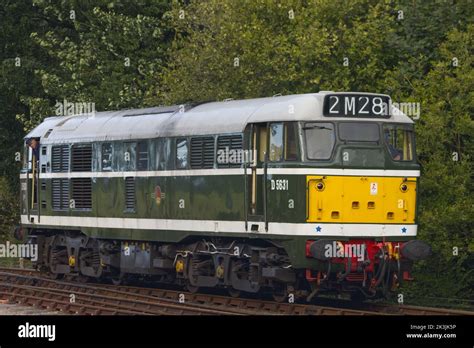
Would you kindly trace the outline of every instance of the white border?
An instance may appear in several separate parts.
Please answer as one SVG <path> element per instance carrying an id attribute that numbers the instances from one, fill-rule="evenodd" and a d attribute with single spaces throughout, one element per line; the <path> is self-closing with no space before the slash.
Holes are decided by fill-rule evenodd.
<path id="1" fill-rule="evenodd" d="M 21 224 L 29 224 L 37 226 L 47 225 L 54 226 L 73 226 L 95 228 L 118 228 L 136 230 L 164 230 L 235 233 L 265 235 L 289 235 L 314 237 L 323 236 L 364 236 L 369 237 L 416 236 L 417 230 L 417 225 L 409 224 L 356 224 L 302 223 L 285 223 L 269 222 L 267 232 L 265 231 L 263 222 L 248 222 L 248 231 L 246 230 L 244 221 L 194 220 L 172 219 L 121 218 L 54 216 L 41 215 L 39 224 L 37 216 L 29 216 L 35 218 L 33 224 L 28 220 L 28 215 L 21 215 Z M 251 232 L 252 223 L 259 226 L 259 232 Z M 402 229 L 407 229 L 403 233 Z"/>
<path id="2" fill-rule="evenodd" d="M 178 177 L 195 176 L 213 176 L 240 175 L 244 174 L 244 168 L 227 168 L 223 169 L 205 169 L 183 170 L 161 171 L 132 171 L 110 172 L 79 172 L 57 173 L 40 173 L 39 177 L 44 179 L 59 178 L 101 178 L 124 177 L 165 177 L 174 176 Z M 323 175 L 346 176 L 394 177 L 420 177 L 420 170 L 403 170 L 351 169 L 330 169 L 308 168 L 270 168 L 266 171 L 268 175 Z M 19 179 L 27 179 L 27 174 L 21 174 Z M 263 169 L 259 168 L 256 173 L 263 175 Z M 251 169 L 247 167 L 247 174 L 251 174 Z"/>

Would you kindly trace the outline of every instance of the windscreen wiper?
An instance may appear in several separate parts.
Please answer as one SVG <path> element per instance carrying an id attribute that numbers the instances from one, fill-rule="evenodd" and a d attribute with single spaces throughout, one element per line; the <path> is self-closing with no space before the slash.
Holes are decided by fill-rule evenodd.
<path id="1" fill-rule="evenodd" d="M 303 130 L 312 129 L 323 129 L 330 130 L 332 131 L 333 129 L 323 126 L 311 125 L 313 126 L 306 126 L 302 128 Z"/>

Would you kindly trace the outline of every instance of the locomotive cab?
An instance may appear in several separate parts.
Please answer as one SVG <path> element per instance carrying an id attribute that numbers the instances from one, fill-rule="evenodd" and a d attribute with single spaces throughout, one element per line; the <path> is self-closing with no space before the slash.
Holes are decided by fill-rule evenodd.
<path id="1" fill-rule="evenodd" d="M 357 115 L 344 113 L 342 106 L 337 112 L 337 121 L 329 116 L 322 122 L 307 122 L 302 124 L 304 157 L 308 164 L 319 168 L 324 164 L 318 175 L 306 175 L 307 199 L 307 222 L 315 226 L 315 235 L 320 235 L 320 239 L 308 239 L 306 245 L 306 256 L 323 262 L 307 271 L 307 279 L 318 287 L 322 279 L 329 279 L 332 265 L 332 272 L 337 269 L 332 286 L 328 280 L 323 284 L 329 287 L 354 289 L 354 285 L 367 296 L 374 296 L 380 284 L 386 284 L 382 290 L 395 289 L 402 279 L 411 280 L 409 273 L 413 261 L 428 257 L 432 251 L 425 242 L 411 240 L 417 234 L 417 193 L 419 172 L 420 168 L 416 158 L 413 125 L 410 119 L 394 122 L 390 113 L 372 114 L 373 119 L 356 120 Z M 370 105 L 376 98 L 350 95 L 337 95 L 339 99 L 363 100 Z M 328 105 L 326 110 L 331 110 L 332 106 Z M 326 101 L 333 97 L 328 95 Z"/>

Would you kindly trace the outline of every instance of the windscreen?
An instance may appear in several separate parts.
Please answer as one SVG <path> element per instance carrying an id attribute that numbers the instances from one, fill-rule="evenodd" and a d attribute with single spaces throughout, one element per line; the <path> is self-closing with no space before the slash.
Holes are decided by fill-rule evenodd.
<path id="1" fill-rule="evenodd" d="M 339 123 L 339 138 L 344 141 L 349 142 L 378 142 L 380 138 L 379 126 L 375 123 L 365 123 L 349 122 Z"/>
<path id="2" fill-rule="evenodd" d="M 325 160 L 330 159 L 334 147 L 335 141 L 335 134 L 334 125 L 331 123 L 306 123 L 304 128 L 306 144 L 307 158 L 314 160 Z"/>

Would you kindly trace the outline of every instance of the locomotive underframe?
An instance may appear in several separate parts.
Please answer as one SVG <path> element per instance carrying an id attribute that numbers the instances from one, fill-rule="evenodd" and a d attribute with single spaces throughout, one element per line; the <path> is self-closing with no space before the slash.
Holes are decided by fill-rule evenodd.
<path id="1" fill-rule="evenodd" d="M 227 288 L 232 296 L 238 296 L 241 292 L 252 293 L 270 293 L 278 301 L 284 301 L 291 292 L 295 297 L 310 300 L 317 294 L 326 293 L 348 293 L 357 298 L 374 297 L 385 295 L 391 290 L 395 290 L 403 279 L 404 274 L 411 269 L 412 262 L 402 258 L 397 259 L 388 254 L 388 250 L 382 250 L 372 262 L 376 262 L 373 272 L 365 272 L 366 263 L 360 263 L 354 272 L 350 264 L 306 257 L 311 266 L 307 268 L 293 268 L 288 255 L 296 240 L 221 237 L 211 238 L 203 236 L 188 236 L 178 243 L 106 239 L 88 236 L 76 230 L 32 229 L 29 233 L 31 243 L 37 243 L 39 247 L 39 256 L 34 265 L 37 269 L 47 272 L 53 277 L 71 276 L 83 281 L 90 280 L 111 281 L 117 284 L 126 280 L 141 278 L 159 282 L 178 285 L 194 292 L 201 288 Z M 301 242 L 307 242 L 305 237 Z"/>

